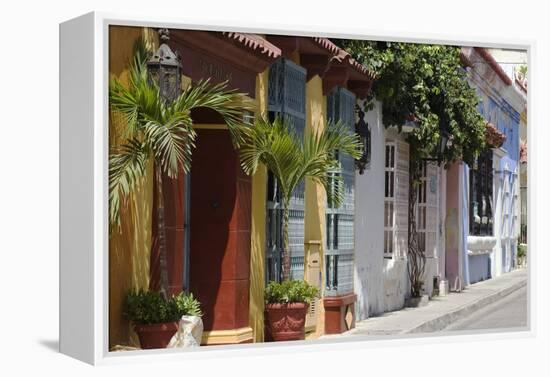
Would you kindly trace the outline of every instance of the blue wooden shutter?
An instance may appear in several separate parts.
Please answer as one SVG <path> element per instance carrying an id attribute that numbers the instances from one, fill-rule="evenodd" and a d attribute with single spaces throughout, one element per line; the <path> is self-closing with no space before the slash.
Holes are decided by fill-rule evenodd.
<path id="1" fill-rule="evenodd" d="M 338 152 L 337 157 L 340 163 L 340 169 L 330 175 L 341 175 L 344 183 L 344 199 L 341 206 L 335 207 L 333 203 L 327 202 L 326 216 L 327 226 L 327 246 L 325 254 L 326 282 L 325 295 L 330 296 L 345 294 L 353 291 L 354 236 L 354 196 L 355 161 L 350 155 Z M 327 115 L 329 120 L 343 122 L 352 134 L 355 129 L 355 105 L 356 99 L 354 94 L 343 88 L 337 87 L 327 95 Z"/>
<path id="2" fill-rule="evenodd" d="M 273 64 L 270 68 L 268 86 L 268 106 L 269 116 L 272 121 L 277 116 L 286 118 L 297 134 L 303 137 L 305 128 L 305 98 L 306 70 L 289 60 L 282 58 Z M 269 173 L 268 180 L 267 217 L 267 232 L 266 281 L 274 280 L 279 281 L 282 277 L 282 250 L 283 246 L 282 221 L 282 204 L 276 181 L 271 173 Z M 290 279 L 303 279 L 304 269 L 304 205 L 305 185 L 303 181 L 294 192 L 290 204 L 289 229 L 291 262 L 290 273 Z"/>

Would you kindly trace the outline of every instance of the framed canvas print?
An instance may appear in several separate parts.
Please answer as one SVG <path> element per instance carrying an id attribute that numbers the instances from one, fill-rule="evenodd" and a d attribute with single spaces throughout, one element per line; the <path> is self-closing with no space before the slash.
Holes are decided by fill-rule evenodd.
<path id="1" fill-rule="evenodd" d="M 338 346 L 351 342 L 436 335 L 450 337 L 463 333 L 529 331 L 527 130 L 529 43 L 409 40 L 401 37 L 225 27 L 91 13 L 61 24 L 60 31 L 60 201 L 61 205 L 60 280 L 60 351 L 92 364 L 158 357 L 200 357 L 227 352 L 258 352 L 328 344 Z"/>

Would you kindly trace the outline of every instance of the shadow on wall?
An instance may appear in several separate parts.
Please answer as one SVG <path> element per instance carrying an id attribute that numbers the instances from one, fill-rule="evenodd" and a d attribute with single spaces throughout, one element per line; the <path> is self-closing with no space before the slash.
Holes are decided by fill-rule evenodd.
<path id="1" fill-rule="evenodd" d="M 129 323 L 122 316 L 122 308 L 125 296 L 130 289 L 148 288 L 149 284 L 149 269 L 151 238 L 152 205 L 153 187 L 151 162 L 146 168 L 145 177 L 135 190 L 120 207 L 121 226 L 110 231 L 109 243 L 109 347 L 118 344 L 135 346 L 139 344 L 137 337 L 130 327 Z M 110 78 L 116 77 L 123 83 L 128 83 L 128 68 L 133 56 L 134 42 L 144 35 L 146 41 L 152 46 L 158 43 L 156 34 L 145 28 L 137 27 L 123 27 L 111 26 L 109 31 L 109 68 Z M 110 148 L 120 145 L 124 140 L 126 124 L 119 116 L 111 113 L 109 120 L 109 144 Z"/>
<path id="2" fill-rule="evenodd" d="M 149 262 L 150 258 L 152 201 L 152 183 L 146 177 L 136 191 L 130 195 L 126 204 L 121 210 L 121 224 L 120 229 L 111 231 L 109 247 L 109 340 L 110 346 L 118 344 L 137 346 L 139 342 L 128 321 L 124 319 L 122 315 L 124 298 L 130 289 L 147 289 L 149 285 Z M 152 165 L 148 170 L 147 176 L 152 176 Z"/>

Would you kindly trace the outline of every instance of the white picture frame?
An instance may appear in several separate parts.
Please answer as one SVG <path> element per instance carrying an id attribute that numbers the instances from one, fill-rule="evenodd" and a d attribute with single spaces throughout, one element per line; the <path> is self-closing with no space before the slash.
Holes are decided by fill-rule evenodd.
<path id="1" fill-rule="evenodd" d="M 402 337 L 398 339 L 357 337 L 343 341 L 330 339 L 282 344 L 268 343 L 248 345 L 234 345 L 186 350 L 145 350 L 114 353 L 108 351 L 108 77 L 108 25 L 164 27 L 187 29 L 235 31 L 279 34 L 332 36 L 378 40 L 392 40 L 408 42 L 423 42 L 521 49 L 527 50 L 529 65 L 535 44 L 529 40 L 497 41 L 481 38 L 462 38 L 425 34 L 413 38 L 403 33 L 365 34 L 365 30 L 334 28 L 326 31 L 308 27 L 291 29 L 260 25 L 217 24 L 169 17 L 163 18 L 92 12 L 60 24 L 60 264 L 60 352 L 90 364 L 111 364 L 154 360 L 172 360 L 191 358 L 229 357 L 233 355 L 258 355 L 275 352 L 290 353 L 298 349 L 319 350 L 378 347 L 390 344 L 452 342 L 491 338 L 533 337 L 535 332 L 533 319 L 531 315 L 534 269 L 529 269 L 529 330 L 510 333 L 474 333 L 465 337 L 442 336 Z M 529 265 L 533 265 L 533 253 L 528 254 Z M 528 202 L 528 216 L 530 222 L 533 215 Z M 532 171 L 530 167 L 528 179 L 532 182 Z M 533 115 L 529 109 L 529 124 Z M 529 139 L 533 136 L 530 126 Z M 531 107 L 530 96 L 527 104 Z"/>

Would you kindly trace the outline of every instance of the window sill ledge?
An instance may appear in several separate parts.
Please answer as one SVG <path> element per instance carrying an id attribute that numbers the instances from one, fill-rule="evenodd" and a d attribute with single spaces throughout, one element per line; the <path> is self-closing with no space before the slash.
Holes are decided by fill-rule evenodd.
<path id="1" fill-rule="evenodd" d="M 467 241 L 467 245 L 468 255 L 478 255 L 491 253 L 496 245 L 497 239 L 493 236 L 468 236 Z"/>

